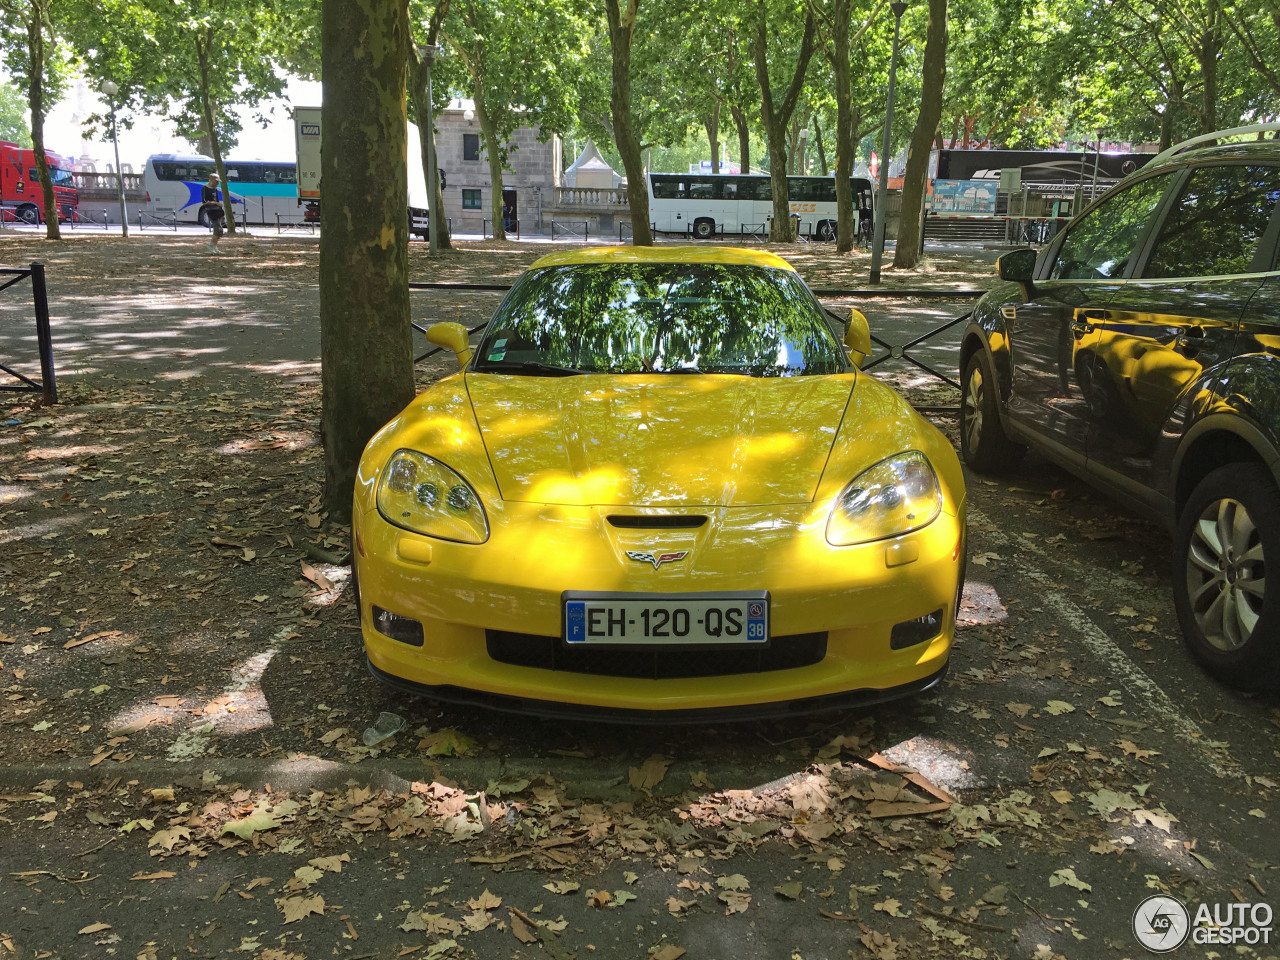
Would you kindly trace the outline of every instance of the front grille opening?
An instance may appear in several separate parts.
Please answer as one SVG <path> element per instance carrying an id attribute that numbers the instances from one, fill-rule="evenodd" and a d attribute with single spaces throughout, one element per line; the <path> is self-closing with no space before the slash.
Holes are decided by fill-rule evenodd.
<path id="1" fill-rule="evenodd" d="M 702 515 L 610 515 L 606 518 L 612 526 L 625 529 L 695 529 L 704 525 L 708 518 Z"/>
<path id="2" fill-rule="evenodd" d="M 487 654 L 495 661 L 512 665 L 591 675 L 649 679 L 670 679 L 758 673 L 808 666 L 821 662 L 826 654 L 827 632 L 776 637 L 765 647 L 742 647 L 692 648 L 685 646 L 660 646 L 636 648 L 566 646 L 560 638 L 493 630 L 486 630 Z"/>

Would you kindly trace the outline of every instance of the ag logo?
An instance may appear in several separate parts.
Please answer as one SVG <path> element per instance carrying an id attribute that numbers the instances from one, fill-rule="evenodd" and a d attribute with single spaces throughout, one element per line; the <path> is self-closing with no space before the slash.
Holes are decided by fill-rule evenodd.
<path id="1" fill-rule="evenodd" d="M 1139 942 L 1148 950 L 1154 953 L 1168 953 L 1180 947 L 1187 939 L 1190 926 L 1190 917 L 1185 907 L 1178 899 L 1165 895 L 1154 895 L 1141 902 L 1134 913 L 1132 923 L 1134 933 Z"/>

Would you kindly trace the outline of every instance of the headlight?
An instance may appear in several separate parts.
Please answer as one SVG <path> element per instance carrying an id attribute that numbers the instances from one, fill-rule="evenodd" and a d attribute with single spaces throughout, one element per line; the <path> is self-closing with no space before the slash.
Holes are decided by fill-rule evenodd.
<path id="1" fill-rule="evenodd" d="M 411 450 L 400 449 L 388 460 L 380 475 L 377 491 L 377 508 L 385 520 L 399 527 L 438 538 L 467 543 L 483 543 L 488 537 L 487 518 L 477 495 L 462 477 L 444 464 L 428 456 Z"/>
<path id="2" fill-rule="evenodd" d="M 851 545 L 899 535 L 919 529 L 932 522 L 942 510 L 942 496 L 935 474 L 926 456 L 918 451 L 908 451 L 885 460 L 864 471 L 844 489 L 833 505 L 827 527 L 827 541 L 833 545 Z"/>

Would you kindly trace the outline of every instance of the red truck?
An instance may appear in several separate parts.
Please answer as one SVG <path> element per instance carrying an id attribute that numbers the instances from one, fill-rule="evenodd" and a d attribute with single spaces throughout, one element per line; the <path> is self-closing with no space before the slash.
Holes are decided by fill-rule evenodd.
<path id="1" fill-rule="evenodd" d="M 0 141 L 0 222 L 10 222 L 16 219 L 30 223 L 40 223 L 44 217 L 44 201 L 33 150 L 8 141 Z M 78 194 L 74 183 L 71 160 L 47 151 L 45 153 L 49 167 L 60 221 L 72 220 L 78 204 Z"/>

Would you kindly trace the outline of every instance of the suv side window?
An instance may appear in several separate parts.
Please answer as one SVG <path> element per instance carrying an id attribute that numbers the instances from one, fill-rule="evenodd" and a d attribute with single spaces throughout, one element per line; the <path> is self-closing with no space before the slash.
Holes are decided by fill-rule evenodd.
<path id="1" fill-rule="evenodd" d="M 1170 176 L 1166 174 L 1144 180 L 1114 195 L 1074 224 L 1059 249 L 1050 274 L 1050 279 L 1109 279 L 1121 275 L 1170 181 Z"/>
<path id="2" fill-rule="evenodd" d="M 1249 272 L 1280 195 L 1280 167 L 1232 165 L 1199 168 L 1193 171 L 1165 221 L 1143 274 L 1147 278 L 1211 276 L 1240 274 Z"/>

